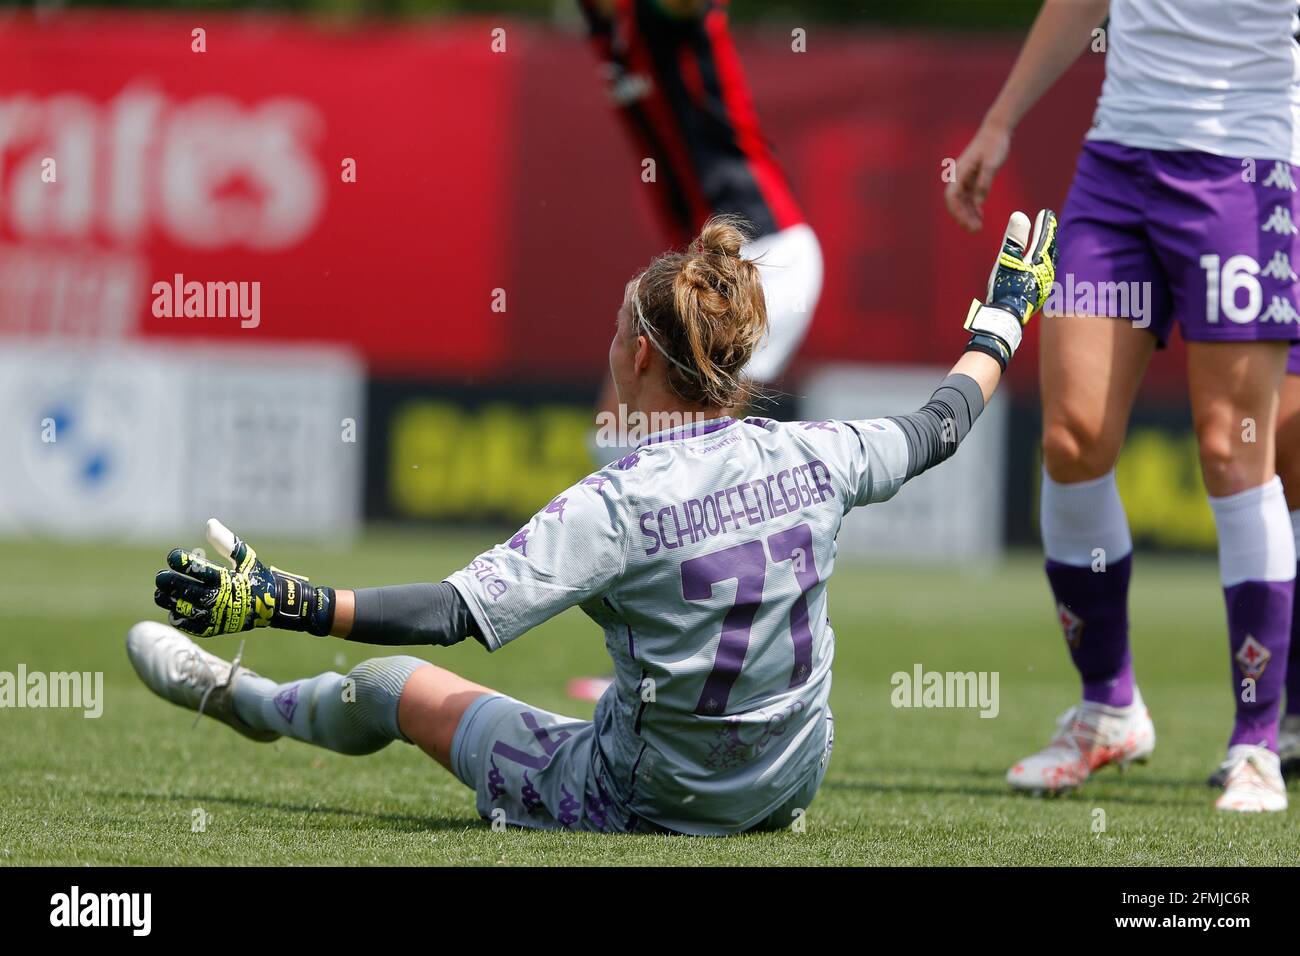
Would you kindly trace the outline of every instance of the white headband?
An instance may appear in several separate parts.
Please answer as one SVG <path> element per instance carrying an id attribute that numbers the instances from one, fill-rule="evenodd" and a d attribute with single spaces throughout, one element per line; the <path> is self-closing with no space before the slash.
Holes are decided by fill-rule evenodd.
<path id="1" fill-rule="evenodd" d="M 644 316 L 639 299 L 639 284 L 642 276 L 638 276 L 634 283 L 631 297 L 636 317 L 641 330 L 666 360 L 691 377 L 697 379 L 701 378 L 698 370 L 688 367 L 669 354 Z"/>

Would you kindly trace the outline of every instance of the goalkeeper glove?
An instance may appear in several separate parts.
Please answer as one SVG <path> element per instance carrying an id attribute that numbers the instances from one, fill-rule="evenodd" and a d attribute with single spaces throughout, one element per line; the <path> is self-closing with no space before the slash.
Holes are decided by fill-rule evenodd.
<path id="1" fill-rule="evenodd" d="M 169 612 L 169 624 L 194 635 L 204 637 L 242 632 L 257 627 L 269 626 L 327 636 L 333 624 L 335 594 L 332 588 L 311 586 L 306 578 L 264 565 L 253 549 L 214 518 L 207 522 L 207 537 L 214 550 L 231 562 L 231 569 L 209 561 L 202 555 L 176 548 L 167 555 L 168 568 L 156 576 L 155 603 Z"/>
<path id="2" fill-rule="evenodd" d="M 1042 307 L 1049 295 L 1054 282 L 1058 252 L 1056 215 L 1047 209 L 1038 212 L 1031 239 L 1029 218 L 1020 212 L 1013 213 L 1006 230 L 999 257 L 990 275 L 985 302 L 973 301 L 964 327 L 973 333 L 966 350 L 981 351 L 995 358 L 1004 370 L 1022 341 L 1022 331 L 1034 311 Z"/>

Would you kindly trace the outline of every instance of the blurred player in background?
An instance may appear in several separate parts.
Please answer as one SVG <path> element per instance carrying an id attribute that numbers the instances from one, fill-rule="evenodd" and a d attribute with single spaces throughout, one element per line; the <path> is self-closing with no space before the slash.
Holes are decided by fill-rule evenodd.
<path id="1" fill-rule="evenodd" d="M 755 232 L 742 254 L 758 263 L 767 303 L 768 332 L 746 371 L 751 380 L 765 386 L 778 380 L 803 339 L 817 306 L 823 279 L 822 253 L 815 234 L 804 218 L 788 179 L 759 127 L 754 103 L 729 29 L 728 0 L 578 0 L 603 67 L 609 95 L 640 156 L 655 161 L 655 181 L 645 184 L 654 196 L 654 208 L 668 245 L 681 246 L 712 215 L 735 215 L 752 224 Z M 570 697 L 596 701 L 613 680 L 612 676 L 577 677 L 567 685 Z M 612 461 L 632 450 L 623 444 L 602 444 L 593 437 L 592 452 L 598 465 Z M 607 378 L 599 404 L 601 412 L 617 412 L 617 400 L 612 381 Z"/>
<path id="2" fill-rule="evenodd" d="M 745 371 L 766 331 L 765 293 L 756 265 L 742 257 L 744 236 L 730 220 L 711 220 L 687 252 L 664 254 L 627 284 L 608 354 L 618 398 L 640 413 L 689 414 L 694 424 L 653 434 L 634 453 L 566 489 L 513 536 L 440 583 L 334 591 L 264 565 L 251 549 L 213 519 L 208 540 L 231 567 L 176 548 L 157 577 L 155 599 L 176 626 L 199 636 L 241 632 L 262 625 L 385 645 L 448 645 L 472 636 L 493 652 L 568 608 L 578 606 L 601 627 L 618 677 L 587 722 L 539 710 L 410 655 L 367 660 L 352 670 L 279 684 L 205 652 L 180 631 L 155 621 L 137 624 L 127 638 L 129 657 L 145 684 L 165 699 L 216 718 L 256 741 L 288 736 L 347 754 L 368 754 L 397 739 L 415 743 L 475 791 L 482 817 L 531 828 L 716 835 L 789 827 L 808 807 L 824 778 L 833 740 L 829 698 L 834 647 L 827 596 L 841 522 L 852 507 L 888 500 L 909 479 L 951 456 L 992 395 L 1055 274 L 1056 221 L 1044 210 L 1032 231 L 1025 215 L 1013 215 L 983 305 L 971 308 L 967 349 L 924 407 L 905 416 L 851 422 L 789 422 L 726 416 L 746 399 Z"/>
<path id="3" fill-rule="evenodd" d="M 1278 718 L 1293 620 L 1297 516 L 1289 513 L 1276 466 L 1279 402 L 1290 342 L 1298 340 L 1296 163 L 1300 161 L 1300 55 L 1292 38 L 1298 29 L 1296 0 L 1114 0 L 1109 6 L 1105 83 L 1062 215 L 1061 272 L 1099 304 L 1092 308 L 1068 302 L 1044 323 L 1041 348 L 1044 469 L 1040 517 L 1049 578 L 1069 649 L 1083 682 L 1083 701 L 1063 716 L 1050 747 L 1012 766 L 1007 778 L 1014 788 L 1051 792 L 1078 785 L 1101 765 L 1144 759 L 1154 749 L 1154 727 L 1134 681 L 1129 648 L 1127 602 L 1133 547 L 1113 471 L 1148 358 L 1178 324 L 1187 343 L 1189 391 L 1202 468 L 1218 533 L 1220 573 L 1227 606 L 1235 722 L 1217 779 L 1225 788 L 1216 805 L 1223 810 L 1278 811 L 1288 806 L 1278 759 Z M 958 163 L 958 177 L 946 191 L 950 211 L 968 229 L 980 228 L 982 204 L 1020 119 L 1089 44 L 1108 13 L 1107 0 L 1046 0 L 1005 85 Z M 1294 414 L 1281 451 L 1293 510 L 1299 502 Z M 1127 294 L 1106 309 L 1099 302 L 1114 288 Z M 1119 303 L 1145 302 L 1143 316 Z"/>
<path id="4" fill-rule="evenodd" d="M 655 180 L 645 185 L 651 190 L 667 244 L 681 247 L 712 215 L 735 215 L 751 224 L 755 232 L 741 253 L 758 263 L 767 303 L 768 332 L 746 371 L 750 379 L 764 386 L 778 380 L 801 342 L 812 319 L 821 290 L 823 265 L 820 247 L 762 130 L 730 31 L 727 0 L 578 0 L 604 67 L 609 92 L 641 157 L 654 160 Z M 616 398 L 608 379 L 601 401 L 602 410 L 615 411 Z M 627 449 L 615 446 L 595 451 L 601 463 L 623 455 Z"/>

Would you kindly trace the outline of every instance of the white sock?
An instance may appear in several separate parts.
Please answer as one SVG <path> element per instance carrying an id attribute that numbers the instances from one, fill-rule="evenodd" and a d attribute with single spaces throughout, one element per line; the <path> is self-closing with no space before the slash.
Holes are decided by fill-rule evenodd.
<path id="1" fill-rule="evenodd" d="M 1046 558 L 1060 563 L 1082 567 L 1090 566 L 1095 560 L 1095 551 L 1100 548 L 1107 562 L 1119 561 L 1132 552 L 1132 540 L 1126 515 L 1118 490 L 1113 469 L 1102 477 L 1084 482 L 1065 484 L 1054 481 L 1043 468 L 1040 509 L 1040 525 Z"/>
<path id="2" fill-rule="evenodd" d="M 1245 581 L 1286 581 L 1295 578 L 1297 549 L 1294 534 L 1288 534 L 1288 514 L 1280 478 L 1276 477 L 1268 483 L 1230 496 L 1209 498 L 1217 529 L 1221 578 L 1224 587 L 1230 587 Z"/>
<path id="3" fill-rule="evenodd" d="M 1300 508 L 1290 513 L 1294 536 L 1295 544 L 1298 556 L 1300 553 Z"/>

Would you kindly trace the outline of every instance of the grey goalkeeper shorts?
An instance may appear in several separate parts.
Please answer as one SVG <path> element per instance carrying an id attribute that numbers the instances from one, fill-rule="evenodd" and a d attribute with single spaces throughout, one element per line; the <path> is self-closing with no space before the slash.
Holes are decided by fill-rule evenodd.
<path id="1" fill-rule="evenodd" d="M 492 823 L 539 829 L 560 829 L 612 833 L 671 833 L 675 832 L 639 816 L 620 803 L 608 781 L 608 772 L 598 754 L 594 723 L 538 709 L 502 694 L 484 694 L 473 702 L 463 716 L 453 737 L 451 761 L 455 776 L 476 792 L 478 814 Z M 812 801 L 824 778 L 833 744 L 833 721 L 828 713 L 826 752 L 813 779 L 748 833 L 787 828 Z"/>

